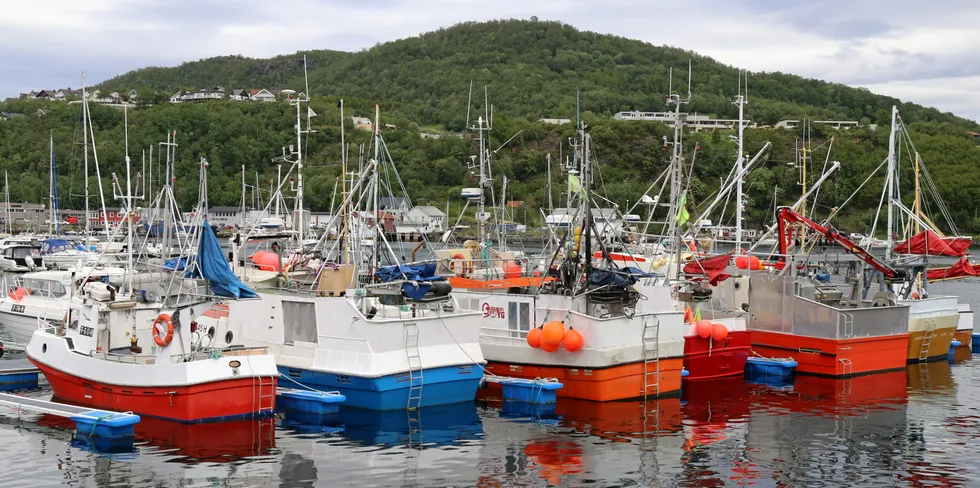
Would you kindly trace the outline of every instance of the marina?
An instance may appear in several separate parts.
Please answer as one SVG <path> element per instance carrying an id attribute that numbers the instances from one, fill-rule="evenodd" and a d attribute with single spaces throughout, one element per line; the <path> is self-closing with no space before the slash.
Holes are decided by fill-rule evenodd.
<path id="1" fill-rule="evenodd" d="M 973 323 L 980 300 L 980 265 L 971 249 L 980 225 L 974 174 L 980 165 L 980 124 L 966 117 L 873 92 L 888 83 L 820 82 L 777 71 L 751 71 L 687 51 L 533 18 L 465 23 L 356 52 L 311 49 L 263 60 L 240 55 L 135 71 L 93 83 L 80 72 L 81 89 L 39 90 L 0 102 L 0 169 L 4 170 L 0 244 L 0 486 L 238 486 L 613 487 L 980 486 L 980 334 Z M 271 48 L 305 39 L 305 14 L 324 7 L 316 0 L 299 9 L 286 4 L 296 36 L 273 38 Z M 906 51 L 863 39 L 848 57 Z M 178 56 L 204 38 L 169 44 Z M 244 29 L 215 29 L 234 40 Z"/>

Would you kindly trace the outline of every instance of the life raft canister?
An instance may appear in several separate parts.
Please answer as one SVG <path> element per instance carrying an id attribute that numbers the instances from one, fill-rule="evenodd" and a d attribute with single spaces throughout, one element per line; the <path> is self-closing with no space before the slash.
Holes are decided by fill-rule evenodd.
<path id="1" fill-rule="evenodd" d="M 152 330 L 154 341 L 159 347 L 164 347 L 170 344 L 172 340 L 174 332 L 173 324 L 171 318 L 168 314 L 163 313 L 159 315 L 155 321 L 154 321 Z"/>

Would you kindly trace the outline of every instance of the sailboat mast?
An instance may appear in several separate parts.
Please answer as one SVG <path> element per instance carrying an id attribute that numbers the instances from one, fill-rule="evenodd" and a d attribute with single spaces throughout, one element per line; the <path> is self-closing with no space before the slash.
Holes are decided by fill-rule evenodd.
<path id="1" fill-rule="evenodd" d="M 9 183 L 8 174 L 7 170 L 4 171 L 5 177 L 4 193 L 5 203 L 5 221 L 6 233 L 12 234 L 12 224 L 10 218 L 10 208 L 9 187 Z"/>
<path id="2" fill-rule="evenodd" d="M 739 94 L 734 98 L 734 103 L 738 108 L 738 133 L 736 167 L 736 175 L 739 175 L 736 184 L 736 211 L 735 252 L 740 253 L 743 237 L 743 214 L 745 207 L 743 191 L 743 179 L 742 175 L 744 162 L 744 151 L 743 147 L 745 122 L 744 124 L 744 106 L 747 102 L 747 88 L 745 97 L 743 97 L 742 92 L 741 70 L 739 70 Z M 746 75 L 746 85 L 747 83 L 747 73 Z"/>
<path id="3" fill-rule="evenodd" d="M 88 97 L 85 88 L 85 75 L 82 71 L 82 97 L 83 143 L 84 175 L 85 180 L 84 185 L 85 215 L 85 235 L 87 239 L 91 234 L 90 206 L 89 200 L 88 157 L 88 128 L 87 105 Z M 88 246 L 88 241 L 84 244 Z"/>
<path id="4" fill-rule="evenodd" d="M 579 130 L 581 141 L 581 147 L 583 152 L 582 167 L 582 182 L 583 222 L 582 227 L 584 242 L 584 275 L 588 276 L 592 267 L 592 249 L 591 242 L 593 221 L 591 211 L 591 200 L 590 196 L 591 186 L 591 163 L 589 157 L 589 138 L 586 131 L 584 122 L 580 122 Z"/>
<path id="5" fill-rule="evenodd" d="M 125 209 L 123 209 L 126 220 L 127 228 L 127 271 L 130 297 L 133 295 L 133 282 L 135 271 L 133 264 L 133 218 L 135 210 L 133 198 L 131 178 L 131 162 L 128 150 L 128 111 L 124 105 L 125 154 L 126 174 L 126 182 L 127 188 Z"/>
<path id="6" fill-rule="evenodd" d="M 376 231 L 372 236 L 373 249 L 372 262 L 372 269 L 377 269 L 380 264 L 380 257 L 378 252 L 380 237 L 379 235 L 382 231 L 383 222 L 380 222 L 381 218 L 379 214 L 379 197 L 380 175 L 380 144 L 381 140 L 380 133 L 380 108 L 376 103 L 375 120 L 374 128 L 375 132 L 373 167 L 374 175 L 373 180 L 374 184 L 372 190 L 373 212 Z"/>
<path id="7" fill-rule="evenodd" d="M 54 158 L 53 135 L 53 130 L 49 132 L 49 206 L 48 233 L 53 235 L 53 228 L 55 219 L 54 190 L 55 181 L 54 178 Z"/>
<path id="8" fill-rule="evenodd" d="M 547 165 L 547 183 L 548 199 L 548 203 L 549 215 L 552 215 L 554 210 L 553 208 L 552 189 L 551 163 L 550 152 L 546 155 Z"/>
<path id="9" fill-rule="evenodd" d="M 893 244 L 893 209 L 895 168 L 896 164 L 895 157 L 895 141 L 897 133 L 897 106 L 892 106 L 891 129 L 889 140 L 886 177 L 887 195 L 887 220 L 886 229 L 887 235 L 886 239 L 887 245 L 885 251 L 885 259 L 890 261 Z"/>

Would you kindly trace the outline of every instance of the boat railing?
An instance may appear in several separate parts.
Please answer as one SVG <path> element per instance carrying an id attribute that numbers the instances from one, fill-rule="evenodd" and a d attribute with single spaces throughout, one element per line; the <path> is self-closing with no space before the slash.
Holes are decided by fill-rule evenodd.
<path id="1" fill-rule="evenodd" d="M 227 356 L 237 356 L 235 357 L 262 355 L 268 354 L 267 347 L 244 347 L 242 348 L 234 348 L 224 349 L 214 348 L 210 350 L 171 355 L 170 360 L 171 363 L 181 363 L 200 360 L 215 359 Z M 98 351 L 90 351 L 89 355 L 93 358 L 109 361 L 127 364 L 152 364 L 156 363 L 158 358 L 156 355 L 144 354 L 122 354 L 110 352 Z"/>
<path id="2" fill-rule="evenodd" d="M 484 327 L 480 327 L 481 342 L 496 343 L 502 343 L 510 345 L 519 345 L 524 344 L 529 330 L 495 327 Z"/>

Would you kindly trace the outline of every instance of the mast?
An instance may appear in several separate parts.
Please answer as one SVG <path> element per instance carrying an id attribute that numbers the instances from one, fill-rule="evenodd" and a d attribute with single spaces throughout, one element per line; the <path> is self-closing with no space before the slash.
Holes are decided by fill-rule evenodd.
<path id="1" fill-rule="evenodd" d="M 579 122 L 580 125 L 579 130 L 581 141 L 583 154 L 582 165 L 582 179 L 581 184 L 582 188 L 583 216 L 584 214 L 582 228 L 585 240 L 584 247 L 584 265 L 583 272 L 585 276 L 588 276 L 592 267 L 592 248 L 591 244 L 593 219 L 591 213 L 591 200 L 590 196 L 592 171 L 589 156 L 589 138 L 586 132 L 586 122 Z"/>
<path id="2" fill-rule="evenodd" d="M 553 214 L 552 184 L 551 167 L 551 160 L 550 153 L 546 154 L 547 166 L 547 183 L 548 199 L 548 203 L 549 215 Z"/>
<path id="3" fill-rule="evenodd" d="M 886 261 L 891 259 L 892 248 L 894 244 L 893 239 L 893 209 L 895 168 L 896 164 L 895 155 L 895 141 L 897 133 L 897 107 L 893 105 L 891 119 L 891 129 L 888 148 L 889 148 L 887 163 L 886 178 L 887 200 L 887 221 L 886 228 L 887 236 L 886 240 L 887 244 L 885 251 L 885 257 Z"/>
<path id="4" fill-rule="evenodd" d="M 376 232 L 372 236 L 373 253 L 372 260 L 372 270 L 377 269 L 380 264 L 380 257 L 378 251 L 380 237 L 383 227 L 380 225 L 379 204 L 380 168 L 379 169 L 380 145 L 381 140 L 380 133 L 380 111 L 379 104 L 376 104 L 375 123 L 374 128 L 375 132 L 373 168 L 374 174 L 373 179 L 374 183 L 372 191 L 373 211 Z"/>
<path id="5" fill-rule="evenodd" d="M 747 72 L 745 75 L 745 96 L 742 95 L 742 80 L 741 78 L 742 70 L 739 70 L 738 95 L 734 98 L 733 102 L 738 108 L 738 133 L 736 167 L 736 174 L 741 175 L 743 170 L 744 156 L 744 151 L 743 147 L 744 139 L 744 107 L 747 103 Z M 743 184 L 744 178 L 739 176 L 736 183 L 736 235 L 735 252 L 740 253 L 743 237 L 743 216 L 745 205 L 743 190 Z"/>
<path id="6" fill-rule="evenodd" d="M 97 180 L 99 184 L 98 188 L 102 212 L 102 220 L 105 234 L 110 236 L 110 228 L 107 215 L 104 193 L 102 184 L 100 168 L 98 160 L 97 149 L 95 144 L 94 129 L 91 123 L 90 114 L 86 109 L 85 114 L 88 119 L 88 128 L 92 137 L 93 145 L 93 154 L 96 172 Z M 88 193 L 86 184 L 86 201 Z M 86 181 L 88 177 L 86 172 Z"/>
<path id="7" fill-rule="evenodd" d="M 245 165 L 241 165 L 241 189 L 242 193 L 241 200 L 240 220 L 239 224 L 242 229 L 245 227 L 246 206 L 246 199 L 247 189 L 245 177 Z"/>
<path id="8" fill-rule="evenodd" d="M 9 187 L 9 183 L 8 174 L 7 170 L 4 171 L 5 177 L 4 193 L 5 205 L 5 225 L 7 234 L 12 234 L 12 224 L 10 218 L 10 210 Z"/>
<path id="9" fill-rule="evenodd" d="M 347 211 L 348 207 L 347 200 L 347 151 L 345 142 L 344 104 L 343 99 L 339 99 L 338 104 L 340 111 L 341 133 L 341 183 L 342 203 L 341 218 L 338 237 L 341 241 L 342 254 L 338 261 L 342 264 L 346 264 L 348 257 L 347 235 L 348 227 Z M 328 228 L 326 232 L 331 231 Z"/>
<path id="10" fill-rule="evenodd" d="M 671 206 L 669 212 L 668 228 L 673 235 L 676 249 L 676 279 L 680 277 L 682 257 L 682 234 L 678 217 L 682 211 L 681 205 L 686 205 L 683 188 L 683 173 L 682 134 L 681 106 L 690 103 L 691 98 L 691 65 L 689 61 L 688 93 L 687 98 L 683 98 L 678 94 L 671 93 L 672 89 L 672 68 L 669 72 L 670 79 L 667 100 L 667 105 L 674 105 L 674 129 L 670 170 L 671 170 Z"/>
<path id="11" fill-rule="evenodd" d="M 85 88 L 85 75 L 83 70 L 81 77 L 83 99 L 82 104 L 83 134 L 83 144 L 84 176 L 85 180 L 84 189 L 85 211 L 85 234 L 86 238 L 91 237 L 91 226 L 89 198 L 88 159 L 88 154 L 87 150 L 88 144 L 88 130 L 87 103 L 88 97 Z M 90 244 L 86 241 L 85 243 L 86 247 Z"/>
<path id="12" fill-rule="evenodd" d="M 54 192 L 54 187 L 55 183 L 54 176 L 54 157 L 53 134 L 53 129 L 49 133 L 49 152 L 50 150 L 49 159 L 49 206 L 48 210 L 49 214 L 48 225 L 48 231 L 49 235 L 53 234 L 54 221 L 55 217 Z"/>

